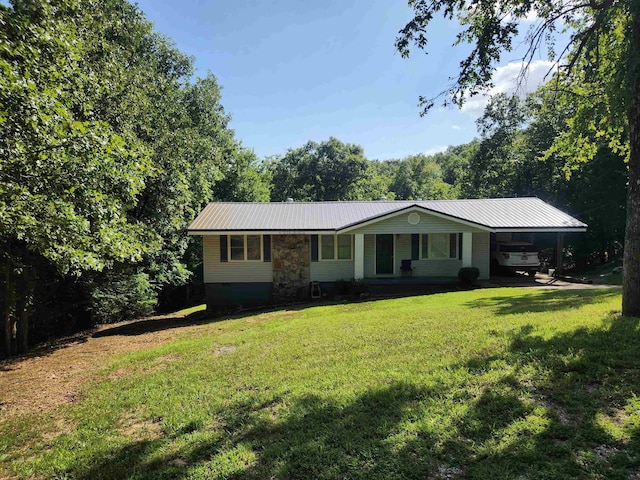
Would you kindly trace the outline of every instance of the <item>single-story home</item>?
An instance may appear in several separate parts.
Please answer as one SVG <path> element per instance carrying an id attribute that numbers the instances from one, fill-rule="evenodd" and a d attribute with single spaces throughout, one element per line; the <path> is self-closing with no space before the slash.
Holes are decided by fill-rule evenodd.
<path id="1" fill-rule="evenodd" d="M 475 266 L 480 270 L 480 279 L 489 279 L 491 233 L 505 236 L 525 232 L 585 232 L 587 225 L 537 198 L 485 199 L 416 201 L 353 201 L 254 203 L 215 202 L 208 204 L 188 228 L 189 235 L 203 235 L 203 272 L 208 308 L 213 309 L 222 306 L 276 303 L 325 291 L 333 283 L 340 281 L 362 280 L 378 284 L 392 284 L 404 281 L 434 283 L 454 279 L 461 267 Z"/>

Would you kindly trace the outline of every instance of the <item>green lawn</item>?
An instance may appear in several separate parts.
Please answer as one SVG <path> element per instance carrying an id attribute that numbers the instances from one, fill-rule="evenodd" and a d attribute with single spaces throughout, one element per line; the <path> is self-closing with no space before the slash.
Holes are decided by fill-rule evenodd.
<path id="1" fill-rule="evenodd" d="M 159 347 L 112 358 L 93 383 L 85 386 L 83 401 L 49 414 L 0 422 L 0 476 L 94 479 L 232 478 L 399 479 L 425 478 L 506 479 L 640 479 L 640 320 L 619 316 L 620 290 L 552 290 L 488 289 L 273 312 L 210 322 L 188 331 L 175 330 L 175 340 Z"/>

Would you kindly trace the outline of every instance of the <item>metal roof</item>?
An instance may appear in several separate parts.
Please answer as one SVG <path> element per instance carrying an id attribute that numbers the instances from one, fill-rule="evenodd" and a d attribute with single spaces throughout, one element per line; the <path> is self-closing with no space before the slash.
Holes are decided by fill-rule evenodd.
<path id="1" fill-rule="evenodd" d="M 519 198 L 413 201 L 364 201 L 253 203 L 217 202 L 208 204 L 188 228 L 190 234 L 211 232 L 252 231 L 274 232 L 296 232 L 339 231 L 398 213 L 404 210 L 420 210 L 437 214 L 494 231 L 515 230 L 572 231 L 584 231 L 588 226 L 536 197 Z"/>

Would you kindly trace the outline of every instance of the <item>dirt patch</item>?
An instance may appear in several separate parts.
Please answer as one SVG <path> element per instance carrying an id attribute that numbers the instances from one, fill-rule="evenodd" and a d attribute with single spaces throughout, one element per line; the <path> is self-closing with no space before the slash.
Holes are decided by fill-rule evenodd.
<path id="1" fill-rule="evenodd" d="M 142 420 L 130 418 L 123 421 L 120 430 L 126 435 L 137 441 L 147 440 L 146 441 L 156 440 L 162 438 L 162 427 L 159 423 L 148 420 Z"/>
<path id="2" fill-rule="evenodd" d="M 237 348 L 236 346 L 221 346 L 223 347 L 219 347 L 216 351 L 217 354 L 220 355 L 226 354 L 234 352 Z"/>
<path id="3" fill-rule="evenodd" d="M 0 362 L 0 420 L 17 415 L 49 412 L 62 405 L 71 404 L 79 400 L 81 387 L 84 383 L 96 379 L 96 373 L 105 366 L 106 359 L 113 355 L 152 348 L 172 340 L 176 337 L 176 327 L 180 327 L 180 334 L 194 330 L 204 323 L 201 317 L 168 315 L 164 316 L 150 317 L 140 320 L 100 326 L 93 331 L 62 339 L 38 349 L 24 357 Z M 150 368 L 159 370 L 178 358 L 169 355 L 159 358 L 159 362 Z M 129 373 L 125 368 L 110 374 L 109 378 L 118 378 Z M 146 332 L 139 325 L 140 321 L 149 328 Z M 132 330 L 137 331 L 135 335 L 130 334 Z"/>
<path id="4" fill-rule="evenodd" d="M 41 435 L 42 439 L 47 442 L 50 442 L 56 438 L 61 435 L 70 433 L 74 430 L 75 426 L 67 421 L 59 418 L 54 422 L 53 430 L 42 432 Z"/>

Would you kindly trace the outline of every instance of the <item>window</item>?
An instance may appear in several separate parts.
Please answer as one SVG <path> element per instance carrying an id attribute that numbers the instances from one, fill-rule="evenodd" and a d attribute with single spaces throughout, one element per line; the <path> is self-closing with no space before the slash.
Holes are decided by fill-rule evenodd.
<path id="1" fill-rule="evenodd" d="M 244 261 L 244 236 L 240 235 L 230 235 L 230 253 L 229 258 L 233 261 Z"/>
<path id="2" fill-rule="evenodd" d="M 231 235 L 229 240 L 229 257 L 230 261 L 262 261 L 262 235 Z"/>
<path id="3" fill-rule="evenodd" d="M 320 245 L 320 260 L 352 260 L 352 235 L 319 235 Z"/>
<path id="4" fill-rule="evenodd" d="M 246 259 L 249 260 L 257 260 L 257 261 L 261 260 L 261 250 L 262 252 L 261 243 L 261 236 L 257 235 L 248 235 L 246 238 L 247 249 L 246 252 Z"/>
<path id="5" fill-rule="evenodd" d="M 337 244 L 338 242 L 337 248 L 338 252 L 337 253 L 337 258 L 340 260 L 350 260 L 352 255 L 351 254 L 352 244 L 351 239 L 353 238 L 349 235 L 337 235 Z"/>
<path id="6" fill-rule="evenodd" d="M 321 235 L 321 260 L 331 260 L 335 259 L 335 237 L 332 235 Z"/>
<path id="7" fill-rule="evenodd" d="M 422 234 L 420 239 L 421 243 L 421 259 L 458 259 L 458 234 L 448 234 L 438 233 L 436 234 Z"/>

